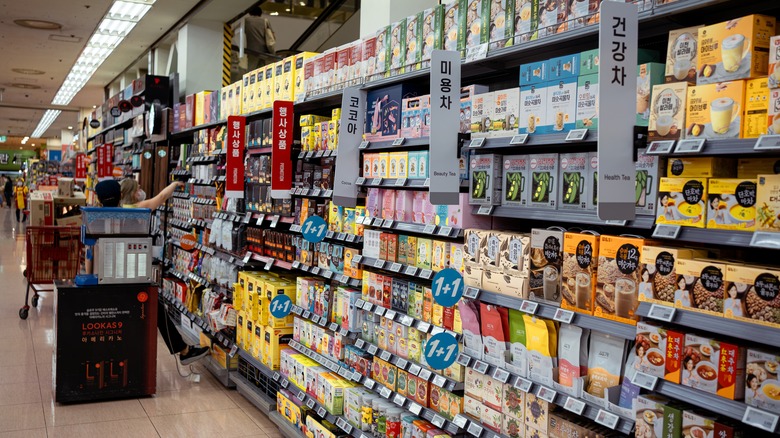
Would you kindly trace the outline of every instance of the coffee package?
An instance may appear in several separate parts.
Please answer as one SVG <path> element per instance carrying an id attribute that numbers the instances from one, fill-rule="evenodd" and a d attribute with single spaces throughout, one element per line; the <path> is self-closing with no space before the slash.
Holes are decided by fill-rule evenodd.
<path id="1" fill-rule="evenodd" d="M 655 141 L 674 140 L 685 138 L 686 124 L 685 116 L 687 107 L 686 103 L 689 84 L 685 82 L 668 84 L 661 84 L 653 86 L 650 113 L 650 117 L 648 125 L 648 139 L 650 142 Z"/>
<path id="2" fill-rule="evenodd" d="M 698 31 L 701 26 L 696 26 L 680 29 L 676 29 L 669 32 L 665 70 L 665 83 L 684 82 L 692 84 L 696 84 L 696 77 L 698 53 Z"/>
<path id="3" fill-rule="evenodd" d="M 600 235 L 597 287 L 594 299 L 594 315 L 630 324 L 636 324 L 637 317 L 635 313 L 638 302 L 637 288 L 639 281 L 641 252 L 645 239 L 629 237 Z"/>
<path id="4" fill-rule="evenodd" d="M 738 400 L 743 398 L 745 391 L 746 348 L 700 335 L 688 333 L 685 337 L 685 343 L 683 353 L 681 384 L 733 400 Z M 721 363 L 734 364 L 724 368 Z"/>
<path id="5" fill-rule="evenodd" d="M 564 248 L 561 291 L 562 298 L 560 307 L 591 315 L 593 311 L 593 295 L 596 287 L 599 247 L 599 234 L 591 232 L 580 233 L 568 232 L 564 234 Z"/>
<path id="6" fill-rule="evenodd" d="M 771 36 L 775 35 L 775 29 L 776 21 L 774 17 L 762 15 L 751 15 L 699 28 L 698 37 L 697 84 L 713 84 L 721 82 L 758 77 L 767 74 L 769 61 L 768 50 Z"/>
<path id="7" fill-rule="evenodd" d="M 638 294 L 639 301 L 657 303 L 665 305 L 673 305 L 675 293 L 677 286 L 677 267 L 679 260 L 705 256 L 707 251 L 649 245 L 644 245 L 640 259 L 640 280 Z"/>
<path id="8" fill-rule="evenodd" d="M 620 382 L 625 354 L 625 341 L 619 337 L 595 331 L 591 333 L 590 340 L 588 362 L 588 384 L 586 390 L 591 395 L 601 398 L 606 396 L 606 390 L 611 387 L 617 386 Z"/>
<path id="9" fill-rule="evenodd" d="M 530 299 L 554 305 L 559 307 L 561 301 L 560 284 L 560 277 L 562 265 L 563 231 L 554 229 L 532 229 L 531 242 L 530 269 L 530 288 L 529 295 Z"/>

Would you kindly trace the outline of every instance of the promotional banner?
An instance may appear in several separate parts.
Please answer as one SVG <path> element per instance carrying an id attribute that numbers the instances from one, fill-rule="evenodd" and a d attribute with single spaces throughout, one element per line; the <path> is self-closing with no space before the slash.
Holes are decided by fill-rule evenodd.
<path id="1" fill-rule="evenodd" d="M 338 144 L 338 154 L 336 158 L 336 168 L 340 170 L 335 174 L 333 192 L 333 203 L 343 207 L 354 208 L 357 203 L 358 187 L 355 183 L 360 174 L 360 155 L 359 146 L 361 142 L 364 128 L 364 121 L 366 106 L 366 91 L 353 87 L 344 89 L 342 100 L 342 107 Z"/>
<path id="2" fill-rule="evenodd" d="M 76 165 L 75 178 L 78 180 L 82 180 L 86 179 L 87 162 L 87 158 L 84 153 L 80 153 L 76 155 L 75 160 Z"/>
<path id="3" fill-rule="evenodd" d="M 226 177 L 225 196 L 229 198 L 241 199 L 244 197 L 245 173 L 244 161 L 245 139 L 245 117 L 241 116 L 229 116 L 227 126 L 227 136 L 226 145 L 227 149 L 226 166 Z"/>
<path id="4" fill-rule="evenodd" d="M 431 114 L 429 167 L 430 185 L 430 203 L 437 205 L 457 205 L 459 201 L 460 179 L 458 156 L 458 136 L 460 120 L 460 97 L 461 73 L 460 52 L 454 51 L 433 50 L 431 57 L 430 81 L 431 91 L 430 110 Z"/>
<path id="5" fill-rule="evenodd" d="M 608 1 L 601 4 L 599 36 L 599 112 L 609 117 L 602 117 L 598 132 L 598 200 L 597 213 L 601 220 L 631 220 L 635 218 L 635 164 L 633 157 L 634 126 L 636 121 L 637 79 L 637 45 L 638 11 L 637 5 L 629 3 L 621 3 Z"/>
<path id="6" fill-rule="evenodd" d="M 108 144 L 104 145 L 104 166 L 103 175 L 106 177 L 113 177 L 113 156 L 114 152 L 113 143 Z"/>
<path id="7" fill-rule="evenodd" d="M 104 145 L 96 146 L 95 154 L 97 155 L 97 160 L 96 171 L 98 179 L 105 177 L 104 171 L 105 167 L 105 155 L 104 157 L 105 152 Z"/>
<path id="8" fill-rule="evenodd" d="M 273 126 L 272 167 L 271 196 L 275 199 L 289 199 L 291 190 L 294 170 L 292 166 L 291 155 L 291 151 L 293 143 L 294 129 L 293 102 L 289 101 L 274 101 L 272 122 Z"/>

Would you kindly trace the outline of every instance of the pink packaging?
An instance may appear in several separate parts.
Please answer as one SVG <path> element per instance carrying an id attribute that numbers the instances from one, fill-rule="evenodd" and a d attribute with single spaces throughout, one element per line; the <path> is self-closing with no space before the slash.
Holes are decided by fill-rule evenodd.
<path id="1" fill-rule="evenodd" d="M 334 85 L 335 77 L 336 52 L 332 49 L 324 54 L 323 71 L 324 76 L 323 87 L 328 88 Z"/>
<path id="2" fill-rule="evenodd" d="M 455 228 L 465 229 L 470 228 L 487 229 L 491 229 L 491 217 L 482 215 L 473 215 L 468 200 L 468 193 L 460 193 L 458 205 L 452 205 L 448 206 L 448 219 L 446 225 Z"/>
<path id="3" fill-rule="evenodd" d="M 425 200 L 425 196 L 429 192 L 414 191 L 413 193 L 412 191 L 413 201 L 412 222 L 415 223 L 421 224 L 424 222 L 423 211 L 423 205 Z"/>
<path id="4" fill-rule="evenodd" d="M 424 194 L 423 199 L 424 197 L 423 206 L 423 223 L 426 225 L 435 225 L 436 209 L 434 205 L 430 203 L 429 198 L 429 192 L 423 192 Z"/>
<path id="5" fill-rule="evenodd" d="M 376 188 L 367 188 L 366 207 L 366 214 L 368 217 L 375 218 L 381 217 L 382 199 L 382 189 Z"/>
<path id="6" fill-rule="evenodd" d="M 396 191 L 388 189 L 383 189 L 382 198 L 382 219 L 393 219 L 395 212 L 395 205 Z"/>
<path id="7" fill-rule="evenodd" d="M 409 98 L 403 99 L 402 104 L 401 116 L 402 120 L 401 127 L 401 136 L 405 138 L 419 138 L 421 135 L 421 130 L 422 124 L 421 117 L 422 117 L 420 97 Z"/>
<path id="8" fill-rule="evenodd" d="M 394 219 L 398 221 L 410 222 L 412 221 L 413 201 L 414 197 L 413 192 L 404 190 L 395 191 L 395 215 Z"/>
<path id="9" fill-rule="evenodd" d="M 332 148 L 329 144 L 329 137 L 328 133 L 329 129 L 329 122 L 325 121 L 320 123 L 320 134 L 321 132 L 320 148 L 317 150 L 328 150 Z"/>
<path id="10" fill-rule="evenodd" d="M 430 137 L 430 95 L 419 96 L 420 101 L 421 115 L 421 123 L 420 137 Z"/>

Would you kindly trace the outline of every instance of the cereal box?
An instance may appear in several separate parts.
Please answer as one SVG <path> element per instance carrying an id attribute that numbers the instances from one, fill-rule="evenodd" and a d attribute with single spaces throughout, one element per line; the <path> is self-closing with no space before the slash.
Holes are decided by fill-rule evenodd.
<path id="1" fill-rule="evenodd" d="M 579 233 L 567 231 L 564 235 L 563 246 L 563 264 L 561 282 L 561 307 L 583 313 L 592 314 L 593 310 L 592 300 L 596 286 L 599 249 L 599 234 L 592 232 Z"/>
<path id="2" fill-rule="evenodd" d="M 676 265 L 678 277 L 675 293 L 675 307 L 718 315 L 723 315 L 723 302 L 725 293 L 729 288 L 729 283 L 726 279 L 726 265 L 705 259 L 678 259 Z"/>
<path id="3" fill-rule="evenodd" d="M 780 282 L 778 279 L 779 271 L 767 268 L 729 264 L 726 268 L 726 280 L 731 283 L 724 297 L 724 315 L 728 318 L 738 319 L 764 325 L 776 327 L 780 326 L 780 300 L 778 291 Z"/>
<path id="4" fill-rule="evenodd" d="M 638 302 L 637 286 L 640 280 L 641 252 L 645 239 L 629 237 L 601 235 L 599 246 L 599 259 L 597 285 L 594 300 L 594 315 L 608 319 L 616 320 L 628 324 L 636 324 L 637 317 L 635 313 Z"/>
<path id="5" fill-rule="evenodd" d="M 759 78 L 746 81 L 745 101 L 744 101 L 743 138 L 756 138 L 767 133 L 768 127 L 769 92 L 768 83 L 766 78 Z"/>
<path id="6" fill-rule="evenodd" d="M 528 203 L 528 194 L 526 181 L 529 177 L 529 155 L 508 155 L 503 157 L 503 181 L 505 185 L 501 204 L 505 206 L 526 206 Z"/>
<path id="7" fill-rule="evenodd" d="M 780 175 L 758 175 L 757 201 L 756 203 L 757 209 L 756 213 L 757 217 L 756 231 L 780 232 L 780 220 L 778 220 L 780 213 Z"/>
<path id="8" fill-rule="evenodd" d="M 536 228 L 532 230 L 530 243 L 531 247 L 530 262 L 530 272 L 529 297 L 533 300 L 547 302 L 559 306 L 561 301 L 560 286 L 560 273 L 562 265 L 563 232 L 555 229 L 540 229 Z"/>
<path id="9" fill-rule="evenodd" d="M 657 208 L 656 213 L 656 222 L 703 228 L 705 227 L 706 219 L 707 178 L 660 178 Z"/>
<path id="10" fill-rule="evenodd" d="M 499 205 L 501 201 L 502 183 L 502 173 L 501 169 L 502 159 L 501 155 L 493 154 L 485 154 L 471 156 L 470 168 L 471 178 L 471 189 L 469 193 L 469 204 L 476 205 Z"/>
<path id="11" fill-rule="evenodd" d="M 689 86 L 685 81 L 680 83 L 662 84 L 653 86 L 649 120 L 648 125 L 648 141 L 676 140 L 684 137 L 686 124 L 685 123 L 687 93 Z"/>
<path id="12" fill-rule="evenodd" d="M 755 230 L 756 212 L 756 201 L 757 181 L 753 179 L 729 179 L 711 178 L 708 183 L 707 228 L 751 231 Z"/>
<path id="13" fill-rule="evenodd" d="M 537 154 L 529 156 L 529 177 L 527 178 L 526 187 L 529 199 L 528 204 L 530 207 L 555 209 L 557 204 L 556 201 L 556 183 L 555 179 L 558 174 L 559 158 L 558 154 Z"/>
<path id="14" fill-rule="evenodd" d="M 766 75 L 769 63 L 768 50 L 771 36 L 775 34 L 775 17 L 761 15 L 751 15 L 699 28 L 698 39 L 697 84 L 711 84 Z"/>
<path id="15" fill-rule="evenodd" d="M 700 26 L 671 30 L 669 35 L 665 68 L 665 83 L 680 82 L 684 82 L 692 84 L 696 84 L 696 77 L 698 53 L 698 33 Z"/>
<path id="16" fill-rule="evenodd" d="M 546 109 L 548 88 L 543 84 L 533 84 L 520 87 L 520 112 L 518 124 L 520 133 L 526 133 L 531 134 L 536 133 L 538 127 L 540 133 L 544 131 L 544 126 L 548 125 L 547 113 Z"/>
<path id="17" fill-rule="evenodd" d="M 653 302 L 668 305 L 674 304 L 674 298 L 677 287 L 677 265 L 681 259 L 690 259 L 701 256 L 707 256 L 705 251 L 688 249 L 645 245 L 640 258 L 641 267 L 638 297 L 639 301 Z"/>
<path id="18" fill-rule="evenodd" d="M 745 81 L 734 81 L 714 84 L 692 86 L 688 88 L 685 122 L 687 124 L 685 138 L 703 138 L 708 139 L 731 138 L 742 138 L 742 120 L 744 113 L 744 101 Z"/>
<path id="19" fill-rule="evenodd" d="M 634 368 L 640 372 L 676 383 L 680 383 L 680 378 L 684 338 L 684 333 L 641 321 L 637 325 L 637 332 L 635 342 L 635 359 Z"/>
<path id="20" fill-rule="evenodd" d="M 587 208 L 588 188 L 588 177 L 589 157 L 587 152 L 583 153 L 571 153 L 559 155 L 559 168 L 558 179 L 559 183 L 558 198 L 558 209 L 564 209 L 584 210 Z"/>
<path id="21" fill-rule="evenodd" d="M 743 398 L 745 391 L 746 349 L 742 347 L 695 334 L 687 333 L 685 337 L 685 343 L 683 353 L 681 384 L 733 400 L 738 400 Z M 726 363 L 734 365 L 727 368 Z M 725 360 L 721 361 L 722 356 Z"/>
<path id="22" fill-rule="evenodd" d="M 780 385 L 778 382 L 778 364 L 780 361 L 780 357 L 775 353 L 751 349 L 747 349 L 747 356 L 745 386 L 745 403 L 749 405 L 775 413 L 780 413 Z"/>

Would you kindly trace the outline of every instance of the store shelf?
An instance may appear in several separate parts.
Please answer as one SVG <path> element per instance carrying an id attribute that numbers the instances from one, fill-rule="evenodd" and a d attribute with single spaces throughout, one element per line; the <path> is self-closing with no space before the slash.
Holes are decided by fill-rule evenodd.
<path id="1" fill-rule="evenodd" d="M 780 348 L 780 337 L 776 328 L 748 322 L 690 310 L 676 309 L 670 306 L 645 302 L 640 302 L 636 314 L 642 317 L 657 321 L 675 324 L 696 330 L 701 330 L 726 336 L 754 343 Z M 667 317 L 670 313 L 672 318 Z"/>
<path id="2" fill-rule="evenodd" d="M 370 141 L 366 147 L 361 149 L 364 151 L 379 151 L 392 149 L 393 150 L 399 150 L 417 147 L 430 146 L 430 137 L 422 137 L 420 138 L 415 138 L 393 139 L 377 141 Z"/>
<path id="3" fill-rule="evenodd" d="M 190 178 L 187 182 L 188 184 L 199 185 L 208 186 L 212 185 L 217 181 L 218 181 L 219 176 L 215 176 L 208 179 L 202 179 Z"/>
<path id="4" fill-rule="evenodd" d="M 565 310 L 558 307 L 538 302 L 496 293 L 467 286 L 464 292 L 464 296 L 476 296 L 479 301 L 509 308 L 528 312 L 540 317 L 572 324 L 581 327 L 606 333 L 630 340 L 636 339 L 636 329 L 634 325 L 626 324 L 581 313 Z"/>
<path id="5" fill-rule="evenodd" d="M 429 269 L 421 269 L 417 267 L 370 257 L 366 257 L 360 255 L 353 257 L 353 264 L 361 264 L 365 267 L 380 269 L 392 272 L 396 274 L 423 280 L 431 280 L 436 272 L 436 271 Z"/>
<path id="6" fill-rule="evenodd" d="M 481 141 L 481 146 L 471 148 L 472 152 L 484 149 L 526 148 L 540 147 L 545 146 L 564 146 L 569 147 L 573 145 L 587 145 L 589 146 L 597 144 L 598 134 L 596 130 L 589 130 L 583 140 L 565 140 L 570 132 L 566 132 L 547 134 L 528 134 L 527 139 L 524 143 L 515 143 L 520 140 L 520 136 L 508 137 L 484 138 L 484 140 L 474 139 L 471 144 L 479 144 Z M 555 152 L 551 149 L 550 152 Z"/>
<path id="7" fill-rule="evenodd" d="M 363 236 L 360 236 L 348 233 L 335 232 L 330 230 L 326 232 L 325 239 L 333 241 L 352 244 L 362 244 L 363 240 Z M 296 233 L 301 233 L 302 225 L 294 224 L 290 226 L 290 231 Z"/>
<path id="8" fill-rule="evenodd" d="M 297 428 L 285 419 L 281 414 L 274 410 L 267 414 L 269 418 L 277 427 L 284 437 L 294 438 L 298 437 L 305 438 L 305 435 Z"/>
<path id="9" fill-rule="evenodd" d="M 696 155 L 708 156 L 723 155 L 732 155 L 741 157 L 746 156 L 763 156 L 780 155 L 780 150 L 763 149 L 755 150 L 754 147 L 759 139 L 755 138 L 748 138 L 746 139 L 728 139 L 706 140 L 702 149 Z M 690 156 L 690 153 L 676 153 L 673 149 L 671 153 L 662 155 L 662 156 L 675 157 Z"/>
<path id="10" fill-rule="evenodd" d="M 347 286 L 355 288 L 360 288 L 362 283 L 361 280 L 350 278 L 343 274 L 339 274 L 328 269 L 323 269 L 315 266 L 311 266 L 295 261 L 291 263 L 291 269 L 297 269 L 310 274 L 324 278 L 328 280 L 332 280 Z"/>
<path id="11" fill-rule="evenodd" d="M 389 230 L 416 234 L 420 234 L 440 238 L 463 238 L 463 229 L 443 226 L 428 225 L 398 221 L 388 219 L 364 217 L 361 223 L 365 226 L 369 226 L 377 228 L 381 228 Z"/>
<path id="12" fill-rule="evenodd" d="M 328 190 L 322 189 L 314 189 L 299 187 L 297 187 L 290 190 L 290 194 L 294 196 L 308 197 L 331 198 L 333 193 L 333 191 L 329 189 Z"/>
<path id="13" fill-rule="evenodd" d="M 230 372 L 230 378 L 239 393 L 243 396 L 262 412 L 271 418 L 271 414 L 276 413 L 276 400 L 272 399 L 267 395 L 260 391 L 245 378 L 235 371 Z M 299 431 L 293 427 L 292 430 L 303 436 Z M 293 434 L 288 435 L 286 433 L 285 436 L 298 436 Z M 285 420 L 283 421 L 292 427 L 292 425 Z"/>
<path id="14" fill-rule="evenodd" d="M 686 242 L 706 246 L 712 245 L 723 246 L 729 246 L 745 248 L 749 247 L 754 234 L 748 231 L 737 231 L 710 229 L 687 227 L 680 227 L 680 232 L 676 238 L 669 238 L 661 236 L 654 236 L 654 238 L 666 239 L 678 242 Z"/>
<path id="15" fill-rule="evenodd" d="M 212 164 L 220 161 L 220 155 L 205 155 L 203 156 L 192 156 L 186 159 L 188 164 L 195 165 L 203 165 Z"/>
<path id="16" fill-rule="evenodd" d="M 263 147 L 261 148 L 248 148 L 247 150 L 247 154 L 252 155 L 268 154 L 272 153 L 272 148 L 270 147 Z"/>
<path id="17" fill-rule="evenodd" d="M 597 216 L 595 211 L 575 211 L 547 209 L 515 207 L 495 206 L 492 211 L 491 216 L 504 218 L 546 221 L 553 221 L 559 223 L 567 223 L 608 226 L 615 226 L 648 230 L 652 228 L 656 219 L 651 216 L 636 216 L 635 220 L 625 222 L 619 221 L 606 221 L 601 219 Z M 480 207 L 474 207 L 473 214 L 479 214 Z"/>
<path id="18" fill-rule="evenodd" d="M 224 386 L 228 388 L 234 388 L 235 384 L 230 378 L 231 370 L 224 368 L 209 354 L 202 362 L 212 375 Z"/>
<path id="19" fill-rule="evenodd" d="M 275 228 L 279 223 L 288 224 L 293 224 L 295 220 L 295 216 L 282 216 L 278 214 L 265 213 L 252 210 L 248 210 L 242 222 L 252 225 L 262 226 L 262 222 L 266 221 L 270 222 L 270 227 Z"/>
<path id="20" fill-rule="evenodd" d="M 329 150 L 307 151 L 301 151 L 297 154 L 298 159 L 315 159 L 331 157 L 337 157 L 337 150 L 335 149 L 333 150 Z"/>
<path id="21" fill-rule="evenodd" d="M 123 121 L 119 122 L 107 127 L 93 135 L 88 137 L 86 141 L 93 141 L 96 137 L 100 135 L 124 126 L 127 125 L 132 124 L 133 119 L 138 116 L 134 116 L 136 117 L 131 117 Z"/>
<path id="22" fill-rule="evenodd" d="M 364 187 L 390 188 L 397 189 L 405 189 L 428 190 L 430 183 L 430 179 L 410 179 L 404 178 L 400 179 L 392 178 L 363 178 L 359 178 L 356 183 L 356 185 Z"/>

